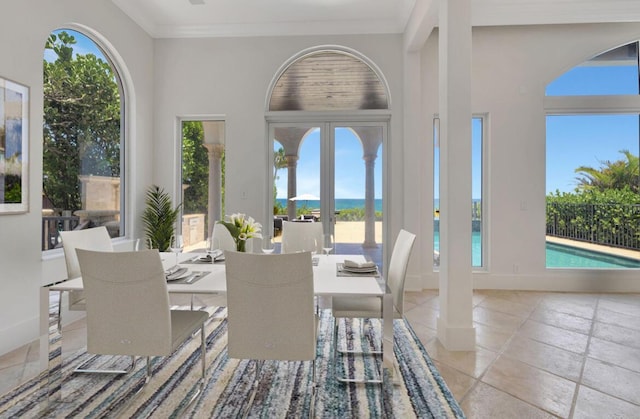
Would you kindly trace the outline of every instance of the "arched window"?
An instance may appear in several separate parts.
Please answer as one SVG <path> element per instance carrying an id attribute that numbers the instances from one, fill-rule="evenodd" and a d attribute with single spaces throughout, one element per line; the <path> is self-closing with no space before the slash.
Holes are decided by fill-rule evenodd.
<path id="1" fill-rule="evenodd" d="M 613 268 L 640 267 L 640 199 L 638 161 L 640 138 L 640 86 L 638 60 L 638 41 L 602 53 L 567 71 L 547 86 L 545 99 L 547 136 L 546 140 L 547 244 L 547 268 Z"/>
<path id="2" fill-rule="evenodd" d="M 88 228 L 105 225 L 112 237 L 124 236 L 124 202 L 123 179 L 124 151 L 122 121 L 123 110 L 122 89 L 119 75 L 107 55 L 96 42 L 79 31 L 70 29 L 60 29 L 51 33 L 45 45 L 43 67 L 44 116 L 43 139 L 43 208 L 42 221 L 43 235 L 42 250 L 52 249 L 59 246 L 58 231 L 79 228 Z"/>
<path id="3" fill-rule="evenodd" d="M 289 65 L 280 75 L 272 90 L 268 111 L 347 111 L 389 109 L 389 102 L 385 87 L 377 73 L 364 61 L 350 53 L 338 50 L 322 50 L 313 52 L 299 58 Z"/>

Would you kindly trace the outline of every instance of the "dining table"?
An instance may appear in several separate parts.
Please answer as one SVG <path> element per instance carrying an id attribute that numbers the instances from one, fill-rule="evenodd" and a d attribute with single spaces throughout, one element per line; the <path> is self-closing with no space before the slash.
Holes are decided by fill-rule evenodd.
<path id="1" fill-rule="evenodd" d="M 363 255 L 322 254 L 313 256 L 314 292 L 317 297 L 379 297 L 382 310 L 383 358 L 383 367 L 388 378 L 393 379 L 395 360 L 393 352 L 393 297 L 380 272 L 354 274 L 345 272 L 340 269 L 345 260 L 351 260 L 358 263 L 366 261 Z M 62 316 L 64 312 L 62 308 L 63 293 L 83 290 L 82 277 L 77 277 L 41 287 L 40 300 L 40 348 L 48 348 L 48 351 L 40 351 L 40 367 L 48 370 L 48 401 L 60 401 L 62 380 Z M 178 266 L 199 274 L 193 281 L 194 276 L 186 275 L 185 280 L 167 281 L 168 294 L 213 295 L 225 296 L 226 292 L 226 278 L 224 261 L 206 261 L 203 253 L 160 253 L 164 269 L 169 272 Z"/>

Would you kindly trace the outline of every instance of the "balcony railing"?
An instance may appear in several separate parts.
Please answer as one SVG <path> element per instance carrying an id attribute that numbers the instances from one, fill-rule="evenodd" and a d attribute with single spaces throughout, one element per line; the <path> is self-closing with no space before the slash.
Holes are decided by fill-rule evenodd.
<path id="1" fill-rule="evenodd" d="M 67 231 L 75 229 L 79 225 L 80 217 L 76 216 L 42 216 L 42 251 L 59 247 L 60 242 L 59 233 L 61 231 Z"/>
<path id="2" fill-rule="evenodd" d="M 584 204 L 548 203 L 547 207 L 546 226 L 546 234 L 552 236 L 634 250 L 640 250 L 640 205 L 604 204 Z"/>

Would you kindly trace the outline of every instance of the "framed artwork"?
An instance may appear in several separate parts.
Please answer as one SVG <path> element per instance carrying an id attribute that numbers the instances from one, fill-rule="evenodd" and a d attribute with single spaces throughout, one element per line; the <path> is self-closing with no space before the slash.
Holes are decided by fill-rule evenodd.
<path id="1" fill-rule="evenodd" d="M 28 153 L 29 149 L 28 122 L 29 88 L 25 86 L 0 77 L 0 214 L 11 214 L 28 212 Z"/>

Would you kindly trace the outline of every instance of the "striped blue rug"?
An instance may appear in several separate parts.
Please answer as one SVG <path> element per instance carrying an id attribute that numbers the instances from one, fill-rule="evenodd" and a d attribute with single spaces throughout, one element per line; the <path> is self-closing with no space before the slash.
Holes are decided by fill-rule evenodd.
<path id="1" fill-rule="evenodd" d="M 187 342 L 173 356 L 153 359 L 154 377 L 144 386 L 144 362 L 138 362 L 136 370 L 125 376 L 113 376 L 94 374 L 70 374 L 81 362 L 90 361 L 96 369 L 105 364 L 113 367 L 114 359 L 107 357 L 95 357 L 82 351 L 66 358 L 63 364 L 65 378 L 62 387 L 62 402 L 50 405 L 46 402 L 46 372 L 0 397 L 0 418 L 34 417 L 51 418 L 116 418 L 173 418 L 234 418 L 240 416 L 246 406 L 255 373 L 255 363 L 247 360 L 228 359 L 226 349 L 226 308 L 213 308 L 207 326 L 207 381 L 201 394 L 192 401 L 199 388 L 200 368 L 199 335 Z M 329 311 L 322 311 L 319 329 L 316 368 L 317 391 L 315 405 L 315 418 L 464 418 L 462 411 L 409 325 L 403 319 L 394 322 L 395 350 L 402 379 L 386 383 L 382 389 L 379 385 L 341 384 L 333 376 L 331 343 L 333 322 Z M 267 362 L 263 366 L 259 390 L 248 417 L 258 418 L 299 418 L 308 416 L 311 396 L 310 386 L 312 375 L 310 362 Z M 362 327 L 357 320 L 346 321 L 340 338 L 342 346 L 348 338 L 349 343 L 370 350 L 379 344 L 380 322 L 368 321 L 363 325 L 367 333 L 361 334 Z M 338 373 L 348 372 L 352 376 L 370 373 L 376 368 L 374 356 L 348 356 L 338 367 Z M 381 404 L 381 390 L 385 400 Z"/>

